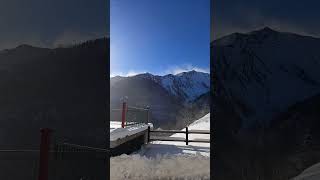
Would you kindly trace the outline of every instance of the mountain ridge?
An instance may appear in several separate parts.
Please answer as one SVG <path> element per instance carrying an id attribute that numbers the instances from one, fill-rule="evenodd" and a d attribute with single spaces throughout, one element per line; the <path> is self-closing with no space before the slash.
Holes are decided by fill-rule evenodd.
<path id="1" fill-rule="evenodd" d="M 320 161 L 320 154 L 317 142 L 320 137 L 318 130 L 320 126 L 317 122 L 320 88 L 320 53 L 318 49 L 320 45 L 320 39 L 291 33 L 285 33 L 267 29 L 263 29 L 249 33 L 234 33 L 212 42 L 211 46 L 211 70 L 214 78 L 213 85 L 215 91 L 211 99 L 215 114 L 216 120 L 214 124 L 216 135 L 216 150 L 217 154 L 215 163 L 219 168 L 216 179 L 235 179 L 247 172 L 245 179 L 289 179 L 316 161 Z M 230 177 L 225 177 L 226 172 Z M 228 163 L 233 166 L 224 165 Z M 238 167 L 243 167 L 240 171 Z"/>
<path id="2" fill-rule="evenodd" d="M 120 106 L 120 101 L 121 97 L 128 96 L 128 106 L 149 106 L 151 110 L 151 118 L 155 126 L 165 128 L 182 128 L 191 123 L 196 119 L 209 112 L 209 101 L 210 97 L 208 95 L 210 88 L 210 74 L 193 71 L 188 72 L 177 75 L 168 74 L 163 76 L 155 75 L 148 73 L 139 74 L 134 76 L 125 77 L 117 76 L 110 79 L 110 86 L 111 108 L 116 108 Z"/>
<path id="3" fill-rule="evenodd" d="M 320 66 L 320 54 L 317 49 L 320 45 L 320 39 L 301 36 L 293 36 L 290 34 L 267 30 L 254 31 L 241 37 L 233 37 L 234 35 L 227 36 L 220 40 L 212 42 L 212 48 L 216 51 L 213 56 L 216 61 L 215 66 L 212 67 L 217 76 L 217 81 L 223 81 L 222 85 L 227 87 L 226 92 L 231 98 L 235 98 L 242 102 L 255 118 L 262 119 L 268 119 L 272 118 L 273 114 L 281 111 L 296 101 L 302 100 L 308 96 L 319 92 L 320 84 L 320 76 L 317 70 Z M 266 37 L 257 37 L 256 34 L 263 35 L 264 32 L 272 32 Z M 247 119 L 242 111 L 240 114 L 243 119 Z M 288 87 L 297 90 L 291 92 Z M 287 92 L 279 93 L 283 90 L 287 90 Z"/>
<path id="4" fill-rule="evenodd" d="M 173 74 L 159 75 L 154 75 L 150 73 L 145 73 L 139 74 L 132 76 L 127 77 L 121 76 L 116 76 L 111 78 L 111 81 L 115 81 L 120 80 L 126 78 L 140 78 L 149 79 L 157 83 L 167 90 L 170 93 L 175 96 L 184 100 L 185 101 L 192 101 L 194 100 L 201 95 L 207 93 L 210 89 L 210 77 L 209 73 L 205 73 L 196 71 L 195 70 L 191 70 L 174 75 Z M 194 89 L 198 89 L 198 91 L 194 91 Z M 194 82 L 189 82 L 192 81 Z"/>

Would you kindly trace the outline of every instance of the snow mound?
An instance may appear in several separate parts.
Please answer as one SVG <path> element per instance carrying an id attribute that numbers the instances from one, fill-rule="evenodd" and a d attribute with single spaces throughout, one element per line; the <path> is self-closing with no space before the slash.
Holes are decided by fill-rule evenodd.
<path id="1" fill-rule="evenodd" d="M 171 155 L 157 156 L 154 158 L 149 158 L 137 154 L 133 155 L 123 155 L 110 158 L 111 169 L 110 174 L 111 179 L 118 180 L 126 179 L 135 180 L 172 179 L 176 179 L 195 180 L 193 179 L 205 180 L 210 179 L 210 161 L 209 157 L 202 156 L 196 155 Z"/>

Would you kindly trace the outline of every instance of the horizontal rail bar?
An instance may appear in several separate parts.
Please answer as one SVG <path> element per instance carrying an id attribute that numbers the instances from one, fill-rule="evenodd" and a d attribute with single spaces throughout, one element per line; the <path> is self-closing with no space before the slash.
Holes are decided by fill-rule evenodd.
<path id="1" fill-rule="evenodd" d="M 178 130 L 150 130 L 150 132 L 161 133 L 186 133 L 186 131 Z M 210 131 L 206 130 L 190 130 L 189 129 L 188 134 L 210 134 Z"/>
<path id="2" fill-rule="evenodd" d="M 192 140 L 188 140 L 188 142 L 193 142 L 206 143 L 210 143 L 210 139 L 190 139 Z"/>
<path id="3" fill-rule="evenodd" d="M 0 153 L 3 152 L 38 152 L 41 150 L 30 150 L 20 149 L 22 150 L 16 149 L 2 149 L 1 148 Z"/>
<path id="4" fill-rule="evenodd" d="M 150 141 L 173 141 L 182 142 L 186 142 L 186 139 L 185 138 L 175 137 L 150 137 Z M 188 139 L 188 142 L 193 142 L 206 143 L 210 143 L 210 139 Z"/>
<path id="5" fill-rule="evenodd" d="M 188 133 L 191 134 L 210 134 L 210 130 L 189 130 Z"/>
<path id="6" fill-rule="evenodd" d="M 110 150 L 100 148 L 96 148 L 87 146 L 80 145 L 68 143 L 62 143 L 62 145 L 66 145 L 72 147 L 81 148 L 82 149 L 93 150 L 107 152 Z"/>
<path id="7" fill-rule="evenodd" d="M 186 133 L 186 131 L 178 130 L 150 130 L 150 132 L 166 133 Z"/>
<path id="8" fill-rule="evenodd" d="M 129 110 L 130 109 L 141 110 L 148 111 L 150 109 L 146 108 L 142 108 L 138 107 L 128 106 L 127 109 Z"/>

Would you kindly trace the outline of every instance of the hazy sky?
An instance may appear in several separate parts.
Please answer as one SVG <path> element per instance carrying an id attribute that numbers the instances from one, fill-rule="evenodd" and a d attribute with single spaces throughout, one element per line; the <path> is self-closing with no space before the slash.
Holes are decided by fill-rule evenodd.
<path id="1" fill-rule="evenodd" d="M 187 70 L 209 71 L 210 21 L 210 0 L 111 0 L 111 5 L 110 17 L 111 25 L 110 30 L 111 50 L 111 75 L 131 75 L 139 73 L 148 72 L 155 74 L 159 74 L 176 73 Z"/>
<path id="2" fill-rule="evenodd" d="M 319 21 L 320 17 L 320 1 L 318 0 L 294 1 L 296 0 L 212 0 L 212 16 L 213 14 L 212 23 L 212 29 L 213 35 L 211 40 L 234 32 L 246 32 L 261 28 L 265 26 L 268 26 L 276 30 L 283 31 L 292 32 L 319 37 L 320 37 L 320 25 Z"/>
<path id="3" fill-rule="evenodd" d="M 52 47 L 62 44 L 66 44 L 107 36 L 109 27 L 109 13 L 108 0 L 0 0 L 0 50 L 6 48 L 12 48 L 22 44 L 30 44 L 35 46 Z"/>

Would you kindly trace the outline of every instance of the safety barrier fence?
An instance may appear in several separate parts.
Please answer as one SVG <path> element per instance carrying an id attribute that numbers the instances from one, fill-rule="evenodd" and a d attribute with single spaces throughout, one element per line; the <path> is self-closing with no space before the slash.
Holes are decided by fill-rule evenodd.
<path id="1" fill-rule="evenodd" d="M 190 142 L 209 143 L 210 143 L 210 139 L 202 139 L 198 138 L 194 139 L 190 139 L 189 136 L 191 134 L 209 134 L 210 136 L 210 130 L 189 130 L 187 126 L 185 129 L 185 131 L 183 130 L 154 130 L 149 127 L 148 128 L 148 142 L 153 141 L 172 141 L 185 142 L 187 146 L 189 143 Z M 181 137 L 162 136 L 153 135 L 158 133 L 162 133 L 160 134 L 166 133 L 171 134 L 176 133 L 180 133 L 185 134 L 185 138 Z"/>

